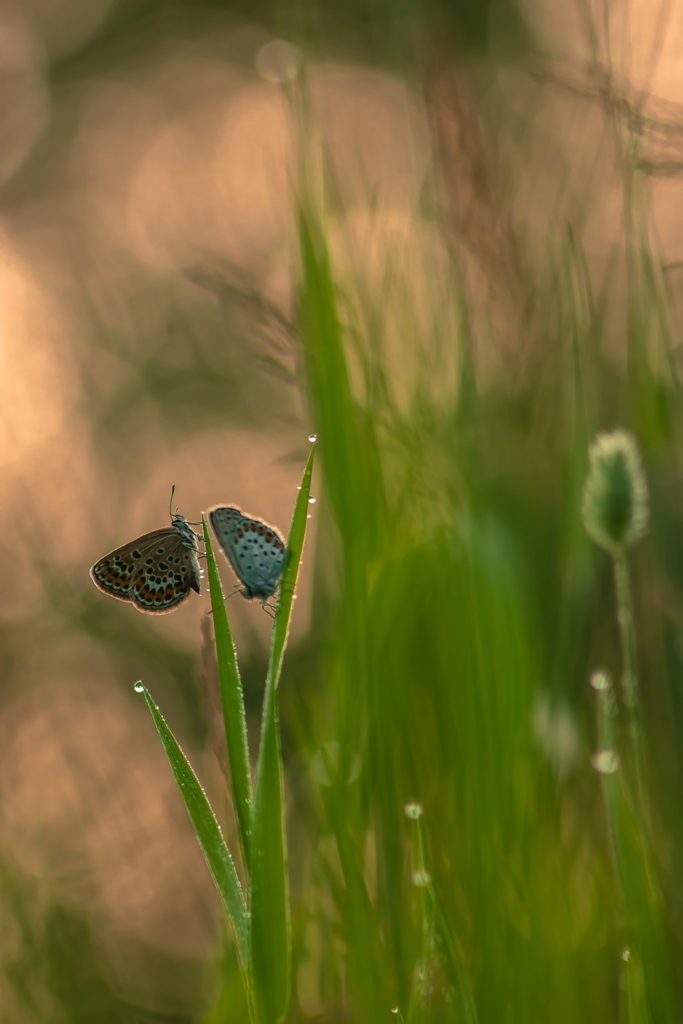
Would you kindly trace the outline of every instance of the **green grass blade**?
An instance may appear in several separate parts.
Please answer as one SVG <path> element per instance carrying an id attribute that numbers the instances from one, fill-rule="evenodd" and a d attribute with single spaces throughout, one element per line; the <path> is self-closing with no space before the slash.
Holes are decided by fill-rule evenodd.
<path id="1" fill-rule="evenodd" d="M 426 983 L 435 946 L 434 939 L 438 934 L 446 976 L 449 982 L 454 1006 L 455 1020 L 460 1024 L 477 1024 L 478 1017 L 473 997 L 451 928 L 434 884 L 429 842 L 424 818 L 420 810 L 419 815 L 414 818 L 417 834 L 417 854 L 414 858 L 417 872 L 423 874 L 422 890 L 423 940 L 421 971 L 417 971 L 406 1024 L 428 1019 L 425 988 L 429 987 Z"/>
<path id="2" fill-rule="evenodd" d="M 298 302 L 298 321 L 312 414 L 316 427 L 321 431 L 322 461 L 325 474 L 326 493 L 345 541 L 356 538 L 366 525 L 366 517 L 361 514 L 354 499 L 356 491 L 354 483 L 363 472 L 363 451 L 359 443 L 358 429 L 336 300 L 336 292 L 325 239 L 322 230 L 310 210 L 302 208 L 299 215 L 299 238 L 303 281 Z"/>
<path id="3" fill-rule="evenodd" d="M 195 773 L 146 688 L 142 688 L 145 698 L 155 723 L 175 779 L 211 874 L 232 924 L 240 964 L 244 977 L 248 978 L 249 932 L 247 911 L 243 893 L 233 860 L 223 838 L 220 828 L 204 791 Z"/>
<path id="4" fill-rule="evenodd" d="M 289 629 L 293 599 L 306 530 L 308 502 L 315 447 L 313 443 L 293 513 L 287 545 L 287 553 L 273 626 L 270 657 L 264 700 L 254 803 L 251 869 L 251 956 L 253 1000 L 257 1019 L 264 1024 L 275 1024 L 283 1019 L 287 1010 L 290 986 L 290 929 L 283 777 L 277 709 L 277 690 Z"/>
<path id="5" fill-rule="evenodd" d="M 279 595 L 273 625 L 267 682 L 274 690 L 278 686 L 290 625 L 293 601 L 304 544 L 308 514 L 312 472 L 317 442 L 313 441 L 295 504 L 288 536 L 286 557 L 279 590 Z"/>
<path id="6" fill-rule="evenodd" d="M 202 514 L 203 533 L 206 550 L 207 572 L 211 598 L 220 693 L 232 788 L 232 793 L 243 859 L 247 869 L 249 864 L 252 817 L 252 787 L 243 692 L 232 634 L 229 625 L 224 598 L 206 520 Z"/>
<path id="7" fill-rule="evenodd" d="M 622 1012 L 621 1016 L 622 1024 L 650 1024 L 651 1019 L 648 1012 L 642 967 L 636 955 L 630 950 L 625 950 L 622 956 Z"/>

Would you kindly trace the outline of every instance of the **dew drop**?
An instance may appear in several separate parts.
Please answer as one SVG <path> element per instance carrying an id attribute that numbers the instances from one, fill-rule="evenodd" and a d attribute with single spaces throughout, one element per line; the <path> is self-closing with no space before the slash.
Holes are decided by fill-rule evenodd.
<path id="1" fill-rule="evenodd" d="M 613 774 L 619 769 L 619 759 L 617 754 L 611 750 L 602 750 L 595 754 L 591 760 L 593 767 L 602 774 Z"/>
<path id="2" fill-rule="evenodd" d="M 299 490 L 299 492 L 302 488 L 302 486 L 300 485 L 298 485 L 297 490 Z"/>
<path id="3" fill-rule="evenodd" d="M 399 1012 L 399 1008 L 397 1007 L 393 1007 L 395 1008 L 391 1008 L 391 1013 L 395 1015 L 397 1015 Z"/>
<path id="4" fill-rule="evenodd" d="M 313 433 L 309 435 L 308 439 L 310 443 L 314 443 L 317 439 L 317 435 Z"/>
<path id="5" fill-rule="evenodd" d="M 311 504 L 315 504 L 317 499 L 315 497 L 311 496 L 310 498 L 309 496 L 308 503 Z"/>
<path id="6" fill-rule="evenodd" d="M 630 959 L 630 950 L 626 949 L 622 952 L 622 960 L 627 961 Z"/>
<path id="7" fill-rule="evenodd" d="M 419 819 L 423 813 L 423 808 L 421 804 L 416 802 L 409 802 L 404 805 L 404 812 L 407 817 L 414 820 Z"/>
<path id="8" fill-rule="evenodd" d="M 307 519 L 311 519 L 312 518 L 311 514 L 307 514 Z"/>
<path id="9" fill-rule="evenodd" d="M 144 684 L 139 680 L 134 684 L 134 688 L 135 692 L 140 693 L 144 692 Z"/>
<path id="10" fill-rule="evenodd" d="M 610 687 L 610 680 L 608 674 L 602 671 L 596 671 L 591 676 L 590 681 L 591 685 L 595 690 L 600 691 L 608 690 Z"/>
<path id="11" fill-rule="evenodd" d="M 414 885 L 420 887 L 427 887 L 431 882 L 431 876 L 426 870 L 422 869 L 423 870 L 417 870 L 413 872 L 412 879 Z"/>

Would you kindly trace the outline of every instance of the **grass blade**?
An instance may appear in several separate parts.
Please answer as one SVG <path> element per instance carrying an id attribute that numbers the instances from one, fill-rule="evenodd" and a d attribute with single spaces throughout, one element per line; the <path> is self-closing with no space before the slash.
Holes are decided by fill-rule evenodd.
<path id="1" fill-rule="evenodd" d="M 211 598 L 220 693 L 230 772 L 233 801 L 244 864 L 248 869 L 250 856 L 252 786 L 243 693 L 234 644 L 227 616 L 224 598 L 206 520 L 202 514 L 203 533 L 206 550 L 207 572 Z"/>
<path id="2" fill-rule="evenodd" d="M 143 692 L 156 726 L 174 776 L 210 872 L 232 924 L 240 966 L 244 977 L 248 979 L 249 937 L 248 917 L 244 897 L 235 866 L 207 797 L 195 773 L 147 690 L 143 688 Z"/>
<path id="3" fill-rule="evenodd" d="M 621 985 L 622 989 L 622 1011 L 621 1016 L 622 1024 L 650 1024 L 650 1016 L 648 1012 L 642 967 L 636 955 L 630 950 L 625 950 L 622 955 Z"/>
<path id="4" fill-rule="evenodd" d="M 260 746 L 255 788 L 251 868 L 251 957 L 253 1002 L 257 1019 L 264 1024 L 277 1024 L 286 1015 L 290 985 L 290 934 L 286 836 L 282 765 L 277 710 L 277 690 L 289 629 L 294 594 L 305 536 L 312 469 L 316 446 L 313 442 L 293 513 L 287 544 L 287 553 L 273 625 L 270 656 L 262 716 Z"/>
<path id="5" fill-rule="evenodd" d="M 287 543 L 287 550 L 273 626 L 267 682 L 274 690 L 278 686 L 290 625 L 293 600 L 304 544 L 307 522 L 312 472 L 317 441 L 313 441 L 294 508 Z"/>
<path id="6" fill-rule="evenodd" d="M 326 493 L 345 542 L 360 535 L 365 527 L 365 519 L 354 500 L 355 490 L 354 484 L 362 470 L 364 453 L 359 442 L 357 423 L 336 300 L 336 292 L 324 235 L 309 209 L 301 209 L 299 216 L 299 236 L 303 283 L 299 298 L 298 319 L 313 419 L 322 436 L 322 457 L 326 483 Z"/>

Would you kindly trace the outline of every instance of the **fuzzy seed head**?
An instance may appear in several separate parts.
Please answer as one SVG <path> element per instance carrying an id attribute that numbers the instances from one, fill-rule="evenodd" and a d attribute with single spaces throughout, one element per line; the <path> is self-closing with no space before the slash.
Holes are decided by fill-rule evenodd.
<path id="1" fill-rule="evenodd" d="M 623 429 L 598 435 L 589 449 L 589 470 L 584 488 L 582 512 L 584 525 L 590 537 L 613 556 L 622 554 L 646 533 L 649 519 L 648 492 L 639 452 L 633 437 Z"/>

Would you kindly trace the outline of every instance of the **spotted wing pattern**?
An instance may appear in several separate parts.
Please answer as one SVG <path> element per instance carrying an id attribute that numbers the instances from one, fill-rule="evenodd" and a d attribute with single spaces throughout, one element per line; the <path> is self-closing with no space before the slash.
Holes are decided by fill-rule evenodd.
<path id="1" fill-rule="evenodd" d="M 237 506 L 216 506 L 208 512 L 213 531 L 220 546 L 231 567 L 243 585 L 242 595 L 247 599 L 257 598 L 263 603 L 276 592 L 278 580 L 282 571 L 285 554 L 285 543 L 279 531 L 261 520 L 248 516 Z"/>
<path id="2" fill-rule="evenodd" d="M 90 571 L 91 578 L 100 590 L 118 599 L 131 602 L 139 611 L 160 614 L 170 611 L 188 597 L 191 590 L 201 593 L 200 571 L 197 559 L 197 537 L 182 516 L 174 513 L 171 526 L 147 534 L 113 551 L 94 564 Z"/>

